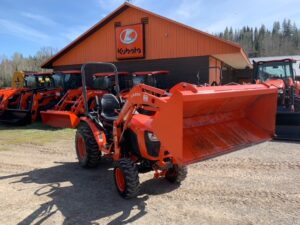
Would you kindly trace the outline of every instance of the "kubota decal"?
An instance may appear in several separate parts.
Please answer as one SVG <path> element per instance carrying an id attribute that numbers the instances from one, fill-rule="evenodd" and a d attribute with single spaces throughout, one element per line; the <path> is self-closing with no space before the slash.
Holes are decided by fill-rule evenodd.
<path id="1" fill-rule="evenodd" d="M 120 41 L 124 44 L 130 44 L 135 42 L 138 36 L 137 32 L 133 29 L 126 29 L 122 31 L 120 35 Z"/>
<path id="2" fill-rule="evenodd" d="M 143 58 L 144 56 L 144 39 L 143 24 L 136 24 L 132 25 L 128 25 L 124 26 L 116 27 L 116 55 L 117 59 Z"/>

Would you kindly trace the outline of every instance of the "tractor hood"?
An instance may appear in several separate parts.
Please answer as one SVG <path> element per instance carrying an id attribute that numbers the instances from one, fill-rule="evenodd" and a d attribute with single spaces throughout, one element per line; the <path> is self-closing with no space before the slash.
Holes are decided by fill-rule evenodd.
<path id="1" fill-rule="evenodd" d="M 279 89 L 283 89 L 285 88 L 285 84 L 283 80 L 279 79 L 275 79 L 273 80 L 266 80 L 264 83 L 268 85 L 273 86 Z"/>

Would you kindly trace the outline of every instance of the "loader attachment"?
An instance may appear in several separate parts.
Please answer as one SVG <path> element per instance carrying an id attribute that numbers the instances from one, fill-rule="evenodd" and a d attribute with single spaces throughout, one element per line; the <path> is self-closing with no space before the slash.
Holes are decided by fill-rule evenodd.
<path id="1" fill-rule="evenodd" d="M 62 128 L 76 128 L 80 120 L 76 114 L 72 112 L 68 111 L 46 110 L 48 111 L 41 112 L 42 123 L 53 127 Z"/>
<path id="2" fill-rule="evenodd" d="M 0 118 L 0 122 L 1 122 L 5 124 L 24 125 L 32 123 L 31 122 L 31 117 L 32 115 L 30 110 L 9 109 L 8 109 L 5 109 L 1 114 Z"/>
<path id="3" fill-rule="evenodd" d="M 236 85 L 228 86 L 198 87 L 191 85 L 182 83 L 175 86 L 171 91 L 171 96 L 165 98 L 165 103 L 160 105 L 158 112 L 154 115 L 152 125 L 153 131 L 157 136 L 161 143 L 161 148 L 172 155 L 176 163 L 181 164 L 188 164 L 206 159 L 251 145 L 271 139 L 275 132 L 275 119 L 277 103 L 277 89 L 263 85 Z"/>
<path id="4" fill-rule="evenodd" d="M 300 112 L 278 112 L 276 116 L 276 139 L 283 140 L 285 140 L 300 141 Z"/>

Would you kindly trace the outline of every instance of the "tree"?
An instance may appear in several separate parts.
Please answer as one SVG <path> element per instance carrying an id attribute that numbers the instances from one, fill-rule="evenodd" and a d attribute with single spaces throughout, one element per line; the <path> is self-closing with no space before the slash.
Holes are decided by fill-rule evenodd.
<path id="1" fill-rule="evenodd" d="M 58 51 L 57 50 L 51 47 L 43 47 L 33 56 L 24 57 L 22 54 L 17 52 L 12 55 L 11 59 L 10 59 L 5 56 L 1 56 L 0 59 L 0 87 L 6 86 L 10 86 L 11 84 L 11 80 L 12 76 L 15 71 L 46 71 L 45 69 L 41 69 L 41 64 L 56 53 Z"/>
<path id="2" fill-rule="evenodd" d="M 295 54 L 299 54 L 300 50 L 300 31 L 295 23 L 292 23 L 290 20 L 284 19 L 281 24 L 279 21 L 275 21 L 271 30 L 268 29 L 264 24 L 259 27 L 254 27 L 245 26 L 240 29 L 235 29 L 234 33 L 233 30 L 234 29 L 226 27 L 224 31 L 217 35 L 220 37 L 239 43 L 251 57 L 265 56 L 288 55 Z"/>

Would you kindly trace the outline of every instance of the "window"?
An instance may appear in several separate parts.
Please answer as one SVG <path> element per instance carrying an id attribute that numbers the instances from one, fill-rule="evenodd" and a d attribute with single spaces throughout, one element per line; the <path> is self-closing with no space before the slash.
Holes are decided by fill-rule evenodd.
<path id="1" fill-rule="evenodd" d="M 30 88 L 35 88 L 37 87 L 36 78 L 35 76 L 31 75 L 30 76 L 26 76 L 25 79 L 25 87 Z"/>
<path id="2" fill-rule="evenodd" d="M 60 74 L 56 74 L 52 75 L 52 77 L 54 82 L 54 86 L 57 87 L 63 87 L 63 76 Z"/>
<path id="3" fill-rule="evenodd" d="M 260 80 L 265 81 L 265 80 L 274 78 L 276 79 L 280 78 L 281 79 L 286 79 L 292 77 L 293 77 L 293 75 L 290 64 L 287 62 L 272 62 L 268 63 L 260 64 L 258 67 L 258 75 Z"/>

